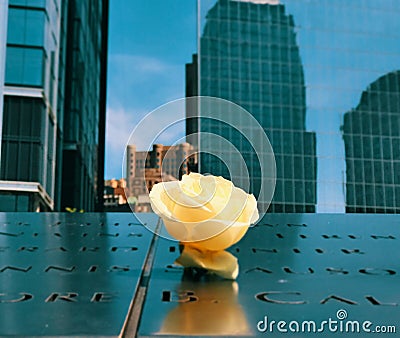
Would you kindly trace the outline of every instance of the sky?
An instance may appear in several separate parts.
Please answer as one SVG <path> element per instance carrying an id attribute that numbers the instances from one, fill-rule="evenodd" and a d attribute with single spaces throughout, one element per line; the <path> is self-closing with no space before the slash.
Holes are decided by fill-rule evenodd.
<path id="1" fill-rule="evenodd" d="M 185 97 L 185 64 L 191 61 L 192 54 L 196 52 L 197 45 L 196 38 L 196 0 L 158 0 L 146 1 L 118 0 L 111 1 L 110 10 L 108 78 L 105 179 L 122 177 L 122 167 L 124 150 L 130 135 L 139 121 L 147 114 L 170 101 Z M 162 140 L 167 143 L 168 139 Z"/>

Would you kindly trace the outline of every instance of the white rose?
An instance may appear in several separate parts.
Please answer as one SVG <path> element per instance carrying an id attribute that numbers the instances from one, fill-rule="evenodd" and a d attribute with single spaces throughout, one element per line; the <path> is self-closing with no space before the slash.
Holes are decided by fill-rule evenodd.
<path id="1" fill-rule="evenodd" d="M 153 211 L 162 218 L 169 234 L 184 244 L 201 249 L 215 251 L 227 248 L 240 240 L 246 232 L 250 224 L 255 223 L 258 219 L 257 203 L 255 197 L 234 186 L 231 182 L 223 178 L 210 175 L 206 176 L 196 173 L 183 176 L 181 181 L 164 182 L 154 185 L 149 196 Z"/>

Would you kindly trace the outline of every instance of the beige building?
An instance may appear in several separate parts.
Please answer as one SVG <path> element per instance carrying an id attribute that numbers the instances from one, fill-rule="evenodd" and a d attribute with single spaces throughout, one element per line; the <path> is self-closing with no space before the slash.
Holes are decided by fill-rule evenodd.
<path id="1" fill-rule="evenodd" d="M 106 180 L 104 183 L 104 207 L 106 211 L 112 211 L 116 208 L 116 211 L 120 211 L 121 206 L 127 206 L 128 201 L 125 193 L 126 185 L 126 180 L 122 178 L 118 180 L 116 179 Z M 128 210 L 130 208 L 125 208 Z"/>
<path id="2" fill-rule="evenodd" d="M 150 212 L 151 210 L 147 196 L 154 184 L 164 181 L 171 181 L 179 179 L 182 175 L 187 174 L 197 161 L 197 154 L 195 154 L 193 146 L 188 143 L 184 143 L 172 146 L 165 146 L 161 144 L 154 144 L 152 151 L 136 151 L 136 145 L 127 145 L 126 168 L 126 176 L 127 186 L 126 193 L 128 197 L 136 197 L 138 201 L 135 208 L 137 212 Z"/>
<path id="3" fill-rule="evenodd" d="M 154 144 L 152 151 L 136 151 L 136 145 L 127 145 L 126 169 L 127 177 L 127 189 L 136 196 L 142 189 L 146 188 L 150 190 L 152 186 L 163 178 L 170 180 L 174 178 L 178 179 L 184 174 L 188 174 L 191 168 L 197 161 L 197 154 L 195 154 L 193 146 L 188 143 L 184 143 L 172 146 L 165 146 L 161 144 Z M 137 189 L 135 193 L 134 187 Z M 145 178 L 145 184 L 143 180 Z"/>

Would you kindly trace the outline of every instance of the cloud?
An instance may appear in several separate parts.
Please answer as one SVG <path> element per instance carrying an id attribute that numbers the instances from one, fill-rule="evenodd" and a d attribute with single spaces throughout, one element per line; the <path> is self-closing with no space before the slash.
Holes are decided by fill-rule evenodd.
<path id="1" fill-rule="evenodd" d="M 138 116 L 143 114 L 126 111 L 122 109 L 115 110 L 110 108 L 107 113 L 107 123 L 106 136 L 111 149 L 115 150 L 119 148 L 121 145 L 126 143 L 131 133 L 137 122 Z"/>
<path id="2" fill-rule="evenodd" d="M 158 58 L 142 55 L 116 54 L 110 54 L 109 59 L 108 86 L 108 105 L 115 108 L 122 108 L 126 110 L 132 110 L 133 107 L 139 107 L 144 111 L 150 111 L 167 102 L 170 100 L 180 98 L 185 95 L 185 68 L 184 64 L 176 64 L 167 62 Z"/>
<path id="3" fill-rule="evenodd" d="M 117 68 L 133 71 L 137 74 L 160 73 L 167 71 L 174 67 L 174 65 L 165 62 L 160 59 L 148 56 L 141 55 L 123 54 L 111 54 L 109 57 L 109 62 Z"/>
<path id="4" fill-rule="evenodd" d="M 185 65 L 168 63 L 158 58 L 143 55 L 125 54 L 111 54 L 109 57 L 109 80 L 111 85 L 108 89 L 112 92 L 116 90 L 120 92 L 122 88 L 128 89 L 136 87 L 139 85 L 142 86 L 160 85 L 164 81 L 168 81 L 168 79 L 176 79 L 176 74 L 183 74 Z"/>
<path id="5" fill-rule="evenodd" d="M 175 100 L 161 106 L 142 117 L 135 126 L 134 131 L 129 141 L 130 144 L 135 144 L 138 150 L 148 150 L 155 143 L 161 143 L 169 145 L 179 140 L 184 136 L 185 126 L 184 118 L 185 116 L 185 101 L 181 100 Z"/>
<path id="6" fill-rule="evenodd" d="M 122 175 L 122 162 L 126 144 L 132 132 L 143 117 L 154 110 L 170 101 L 184 97 L 184 65 L 169 63 L 158 58 L 132 54 L 111 54 L 109 58 L 108 101 L 106 139 L 106 178 L 118 177 Z M 185 115 L 183 110 L 179 108 L 179 112 L 171 110 L 160 114 L 156 114 L 149 119 L 149 128 L 140 135 L 136 135 L 134 142 L 139 150 L 147 150 L 154 138 L 171 117 L 178 119 Z M 179 136 L 184 135 L 184 123 L 180 127 L 170 128 L 163 133 L 156 141 L 161 143 L 169 144 Z"/>
<path id="7" fill-rule="evenodd" d="M 180 101 L 172 104 L 165 105 L 157 109 L 150 113 L 141 109 L 126 110 L 122 108 L 117 109 L 109 108 L 107 112 L 106 143 L 106 167 L 105 178 L 119 178 L 122 174 L 124 152 L 127 144 L 135 144 L 138 150 L 148 150 L 155 143 L 162 143 L 168 145 L 174 144 L 176 142 L 180 143 L 184 142 L 185 129 L 184 116 L 184 102 Z M 138 125 L 143 119 L 139 129 L 136 129 Z M 176 123 L 170 121 L 181 121 Z"/>
<path id="8" fill-rule="evenodd" d="M 144 114 L 139 112 L 127 111 L 123 109 L 115 109 L 109 108 L 107 112 L 106 137 L 106 157 L 105 178 L 119 178 L 122 174 L 122 168 L 123 156 L 128 139 L 137 122 L 138 117 Z"/>

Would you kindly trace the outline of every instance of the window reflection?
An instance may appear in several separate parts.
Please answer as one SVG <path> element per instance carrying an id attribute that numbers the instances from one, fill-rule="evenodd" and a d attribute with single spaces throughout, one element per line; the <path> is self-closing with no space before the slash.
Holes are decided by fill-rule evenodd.
<path id="1" fill-rule="evenodd" d="M 41 87 L 43 85 L 44 57 L 44 53 L 43 49 L 20 47 L 14 47 L 8 46 L 6 52 L 6 58 L 8 62 L 6 63 L 5 82 L 9 85 L 25 85 Z"/>
<path id="2" fill-rule="evenodd" d="M 9 8 L 8 28 L 9 26 L 7 40 L 8 44 L 14 44 L 36 46 L 43 46 L 44 40 L 44 30 L 46 18 L 44 10 L 31 10 L 16 8 Z"/>
<path id="3" fill-rule="evenodd" d="M 312 182 L 316 182 L 317 197 L 316 202 L 316 212 L 398 212 L 400 205 L 400 163 L 400 122 L 399 118 L 400 80 L 393 75 L 400 67 L 400 2 L 385 0 L 380 1 L 366 0 L 359 2 L 344 0 L 281 0 L 279 5 L 266 4 L 257 6 L 250 3 L 243 4 L 236 18 L 244 14 L 243 28 L 235 24 L 235 19 L 229 18 L 229 11 L 219 11 L 217 15 L 224 15 L 224 20 L 230 22 L 222 32 L 210 29 L 210 10 L 223 1 L 200 0 L 201 29 L 199 35 L 203 56 L 200 60 L 203 66 L 215 60 L 218 47 L 209 39 L 204 38 L 209 34 L 228 39 L 230 59 L 223 63 L 224 69 L 215 69 L 217 75 L 224 74 L 223 79 L 240 76 L 239 84 L 234 86 L 237 91 L 234 95 L 219 82 L 215 81 L 214 88 L 203 85 L 201 94 L 213 93 L 240 103 L 271 129 L 269 136 L 276 155 L 278 179 L 274 200 L 284 203 L 303 195 L 303 188 L 312 192 Z M 305 129 L 316 137 L 303 137 L 302 143 L 292 130 L 302 113 L 302 88 L 306 88 Z M 291 26 L 276 24 L 286 16 L 292 20 L 294 35 L 287 34 Z M 239 34 L 246 43 L 236 46 L 234 42 Z M 313 141 L 316 148 L 316 161 L 310 161 L 313 157 Z M 259 23 L 256 13 L 267 13 Z M 304 72 L 296 71 L 298 64 L 299 59 Z M 286 110 L 292 114 L 283 118 L 280 114 Z M 295 166 L 299 158 L 303 160 L 303 166 Z M 209 75 L 206 80 L 201 72 L 200 77 L 206 82 L 212 80 Z M 256 29 L 263 25 L 269 26 L 260 32 Z M 294 166 L 294 171 L 286 167 L 286 163 Z M 212 57 L 204 58 L 205 49 Z M 317 175 L 313 177 L 311 168 L 315 168 Z M 373 90 L 374 82 L 382 83 Z M 251 82 L 248 87 L 243 80 Z M 239 75 L 234 72 L 240 68 Z"/>
<path id="4" fill-rule="evenodd" d="M 399 172 L 395 170 L 400 153 L 399 143 L 400 107 L 400 97 L 399 93 L 400 71 L 387 73 L 375 81 L 362 93 L 360 101 L 356 108 L 346 113 L 344 117 L 343 131 L 346 153 L 346 211 L 353 212 L 400 213 L 400 200 L 396 199 L 400 196 L 400 177 Z"/>

